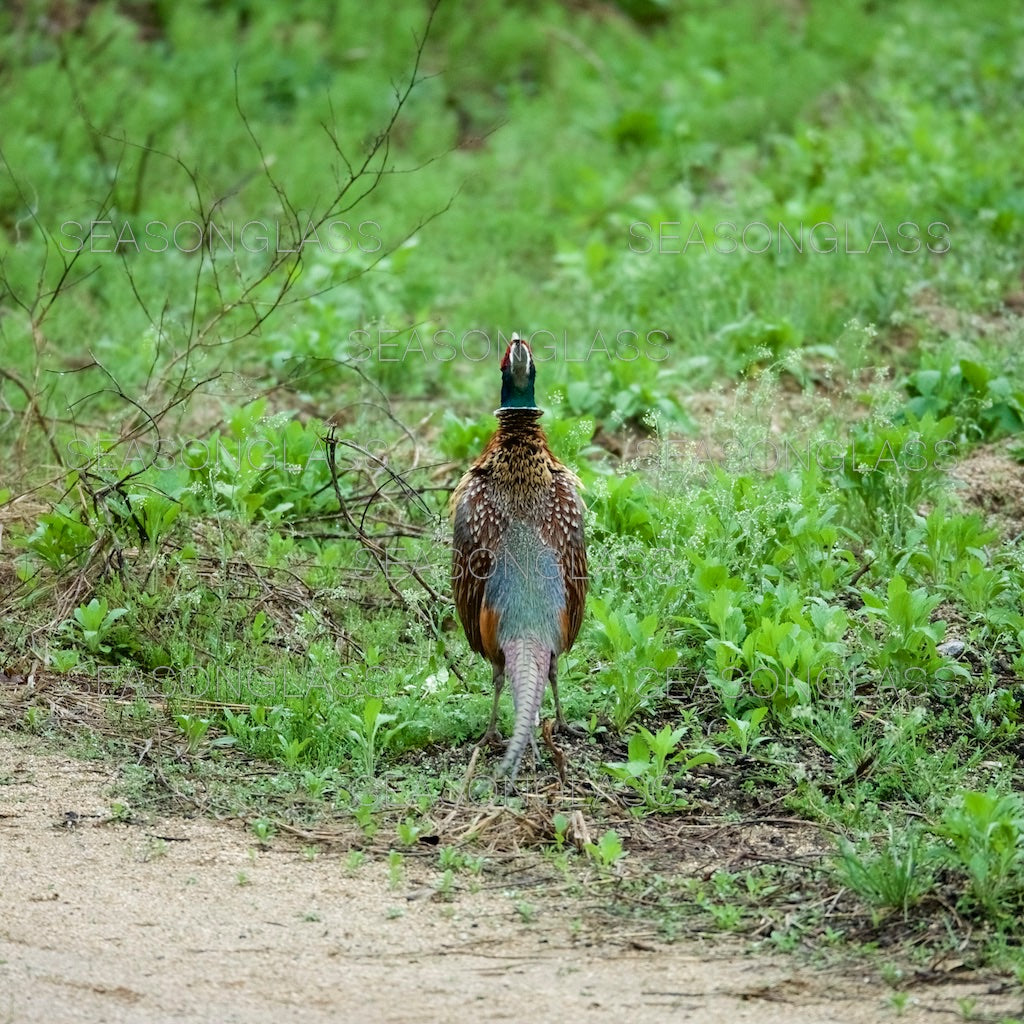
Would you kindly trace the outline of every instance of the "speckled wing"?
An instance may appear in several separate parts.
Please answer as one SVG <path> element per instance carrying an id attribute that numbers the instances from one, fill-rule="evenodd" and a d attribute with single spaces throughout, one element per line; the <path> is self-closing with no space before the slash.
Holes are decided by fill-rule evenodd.
<path id="1" fill-rule="evenodd" d="M 541 528 L 542 539 L 558 552 L 566 594 L 566 616 L 563 628 L 564 650 L 568 650 L 574 642 L 582 623 L 588 582 L 588 574 L 584 532 L 584 505 L 578 493 L 579 481 L 566 467 L 557 462 L 552 468 L 550 515 Z"/>
<path id="2" fill-rule="evenodd" d="M 501 525 L 488 491 L 487 471 L 474 467 L 462 477 L 452 496 L 453 542 L 451 581 L 456 609 L 471 648 L 488 658 L 494 653 L 486 649 L 481 630 L 481 616 L 485 587 L 494 570 L 494 554 L 500 534 Z"/>

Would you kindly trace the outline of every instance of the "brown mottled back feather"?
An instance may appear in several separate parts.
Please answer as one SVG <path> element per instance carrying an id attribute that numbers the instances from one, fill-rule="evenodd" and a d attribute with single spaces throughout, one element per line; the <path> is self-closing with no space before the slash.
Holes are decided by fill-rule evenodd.
<path id="1" fill-rule="evenodd" d="M 560 653 L 572 647 L 582 622 L 588 578 L 583 526 L 584 507 L 577 490 L 581 486 L 578 478 L 550 452 L 543 430 L 536 421 L 541 414 L 538 410 L 499 410 L 499 427 L 482 453 L 459 482 L 452 496 L 451 507 L 454 524 L 452 583 L 457 611 L 472 649 L 500 665 L 501 653 L 485 644 L 480 625 L 485 583 L 494 570 L 494 553 L 509 522 L 514 518 L 537 524 L 543 541 L 558 553 L 566 594 L 566 620 Z"/>

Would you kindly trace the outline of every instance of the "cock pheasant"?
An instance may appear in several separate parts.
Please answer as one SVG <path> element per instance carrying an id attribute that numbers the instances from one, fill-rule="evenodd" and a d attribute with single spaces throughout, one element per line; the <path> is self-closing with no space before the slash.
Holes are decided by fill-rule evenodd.
<path id="1" fill-rule="evenodd" d="M 511 684 L 515 709 L 514 730 L 496 775 L 514 779 L 528 741 L 536 751 L 534 733 L 547 680 L 551 683 L 558 726 L 565 728 L 557 688 L 557 656 L 571 647 L 581 626 L 587 586 L 587 567 L 579 479 L 552 455 L 538 420 L 544 413 L 534 405 L 536 367 L 529 345 L 514 334 L 501 363 L 502 385 L 497 431 L 455 489 L 450 506 L 454 525 L 452 579 L 456 608 L 472 649 L 487 658 L 493 666 L 494 699 L 485 740 L 493 737 L 501 689 L 506 676 Z"/>

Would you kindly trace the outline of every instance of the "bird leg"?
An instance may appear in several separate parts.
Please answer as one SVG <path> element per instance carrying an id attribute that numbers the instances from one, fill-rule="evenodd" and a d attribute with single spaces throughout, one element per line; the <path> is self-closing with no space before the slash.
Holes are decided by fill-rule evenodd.
<path id="1" fill-rule="evenodd" d="M 493 688 L 493 700 L 489 723 L 486 731 L 479 741 L 478 746 L 488 745 L 492 746 L 502 741 L 496 726 L 496 722 L 500 696 L 504 680 L 504 668 L 495 666 L 493 670 L 492 684 Z"/>
<path id="2" fill-rule="evenodd" d="M 534 766 L 534 770 L 538 770 L 540 763 L 540 753 L 535 733 L 531 733 L 530 740 L 530 745 Z"/>
<path id="3" fill-rule="evenodd" d="M 551 660 L 548 677 L 552 690 L 555 708 L 555 730 L 580 738 L 586 735 L 586 731 L 581 727 L 567 723 L 562 712 L 559 698 L 557 682 L 557 656 L 553 655 Z"/>
<path id="4" fill-rule="evenodd" d="M 550 752 L 554 761 L 562 785 L 566 786 L 566 758 L 564 752 L 556 744 L 553 737 L 554 729 L 554 724 L 550 719 L 546 719 L 543 723 L 542 730 L 542 734 L 545 745 Z"/>

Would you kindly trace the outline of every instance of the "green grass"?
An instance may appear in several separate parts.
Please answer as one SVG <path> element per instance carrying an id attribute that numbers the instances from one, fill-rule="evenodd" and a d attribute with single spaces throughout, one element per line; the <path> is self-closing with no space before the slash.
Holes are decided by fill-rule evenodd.
<path id="1" fill-rule="evenodd" d="M 420 56 L 420 82 L 401 98 L 427 25 L 421 4 L 270 8 L 101 5 L 77 26 L 50 27 L 34 4 L 0 15 L 0 81 L 5 99 L 0 225 L 5 237 L 0 395 L 0 542 L 9 561 L 0 629 L 4 673 L 46 672 L 62 702 L 98 689 L 105 699 L 82 751 L 123 758 L 132 794 L 162 789 L 244 815 L 263 842 L 278 826 L 342 813 L 358 832 L 408 846 L 456 796 L 490 707 L 490 670 L 472 656 L 455 621 L 448 585 L 447 494 L 492 430 L 501 338 L 532 333 L 551 444 L 585 482 L 592 581 L 586 623 L 560 674 L 566 712 L 588 735 L 571 749 L 566 803 L 533 838 L 559 863 L 630 876 L 621 813 L 657 827 L 710 814 L 737 820 L 767 804 L 822 831 L 817 861 L 719 872 L 708 882 L 667 871 L 647 895 L 665 935 L 681 932 L 680 899 L 717 929 L 753 932 L 768 914 L 774 945 L 907 942 L 906 951 L 967 940 L 974 960 L 1021 970 L 1024 822 L 1019 804 L 1024 597 L 1020 491 L 1007 490 L 1002 518 L 951 474 L 978 446 L 995 444 L 1018 481 L 1024 408 L 1020 307 L 1022 18 L 994 2 L 938 9 L 922 3 L 777 5 L 750 1 L 726 6 L 693 3 L 643 24 L 621 9 L 442 5 Z M 251 231 L 249 247 L 147 251 L 145 226 L 192 221 Z M 5 727 L 63 736 L 60 704 L 0 703 Z M 161 771 L 134 769 L 137 747 L 159 739 Z M 590 840 L 570 836 L 570 806 L 599 823 Z M 439 864 L 446 898 L 466 863 L 450 853 Z M 287 252 L 321 217 L 337 231 Z M 283 251 L 259 246 L 261 226 L 280 226 Z M 273 766 L 246 783 L 240 754 Z M 814 889 L 823 898 L 793 912 L 794 895 Z M 385 149 L 371 147 L 399 103 Z"/>

